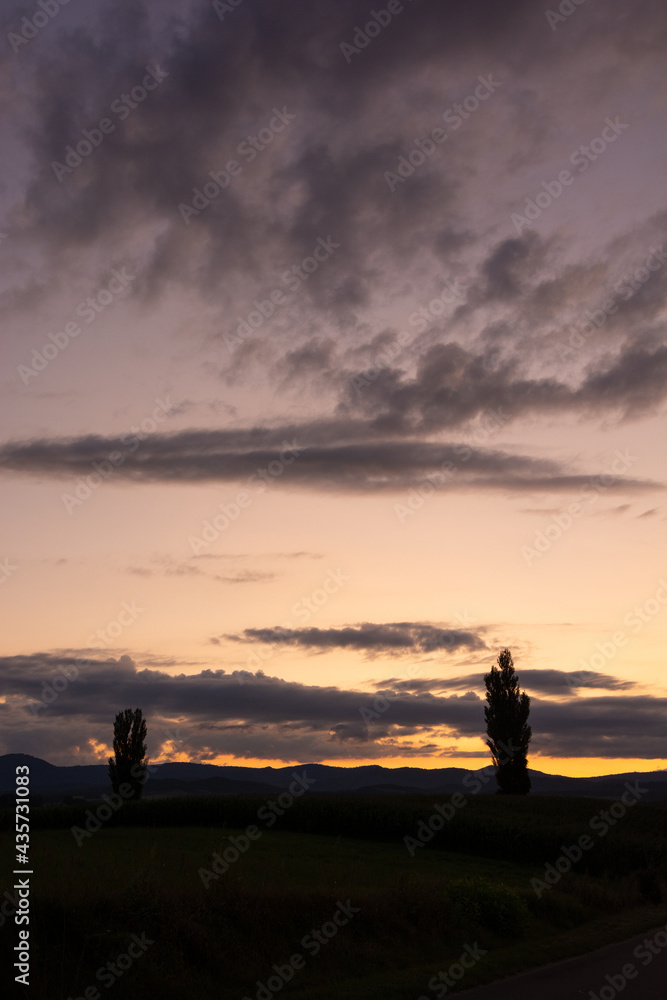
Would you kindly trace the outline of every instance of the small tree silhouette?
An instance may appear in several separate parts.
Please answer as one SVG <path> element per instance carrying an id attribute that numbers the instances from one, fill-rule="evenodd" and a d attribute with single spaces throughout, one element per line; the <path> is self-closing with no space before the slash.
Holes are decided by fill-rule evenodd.
<path id="1" fill-rule="evenodd" d="M 500 654 L 490 673 L 485 675 L 487 706 L 484 710 L 488 738 L 487 743 L 494 761 L 499 792 L 505 794 L 527 794 L 531 787 L 527 766 L 527 750 L 533 732 L 527 723 L 531 703 L 528 695 L 519 691 L 518 678 L 515 672 L 510 650 L 506 648 Z"/>
<path id="2" fill-rule="evenodd" d="M 116 715 L 114 725 L 114 737 L 113 742 L 114 758 L 109 758 L 109 776 L 114 792 L 118 794 L 122 785 L 130 785 L 131 794 L 121 792 L 122 797 L 133 797 L 136 801 L 140 799 L 147 772 L 146 743 L 147 726 L 140 708 L 133 710 L 128 708 Z"/>

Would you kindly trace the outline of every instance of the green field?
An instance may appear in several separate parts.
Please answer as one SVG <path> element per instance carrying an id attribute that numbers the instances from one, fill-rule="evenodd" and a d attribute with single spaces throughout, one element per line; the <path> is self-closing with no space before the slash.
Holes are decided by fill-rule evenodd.
<path id="1" fill-rule="evenodd" d="M 288 970 L 292 955 L 302 956 L 288 983 L 273 978 L 271 994 L 316 1000 L 413 1000 L 437 997 L 428 980 L 467 953 L 469 968 L 449 994 L 528 967 L 587 950 L 667 921 L 665 807 L 638 805 L 593 845 L 577 864 L 538 899 L 530 883 L 589 827 L 589 819 L 610 803 L 582 800 L 489 797 L 470 801 L 432 842 L 411 857 L 402 840 L 439 800 L 426 796 L 405 799 L 321 797 L 300 800 L 268 830 L 255 816 L 264 799 L 166 800 L 137 804 L 77 846 L 69 827 L 85 820 L 82 808 L 47 809 L 33 812 L 31 942 L 33 946 L 31 997 L 49 999 L 85 996 L 86 987 L 119 998 L 256 999 L 259 986 L 277 975 L 273 966 Z M 203 885 L 200 868 L 212 873 L 212 856 L 232 847 L 232 837 L 246 849 L 216 878 Z M 96 979 L 96 971 L 126 952 L 134 934 L 145 944 L 119 979 L 111 971 Z M 9 918 L 0 932 L 5 960 L 16 942 L 16 928 Z M 12 835 L 4 815 L 1 839 L 10 858 Z M 252 821 L 260 832 L 257 840 L 238 840 Z"/>

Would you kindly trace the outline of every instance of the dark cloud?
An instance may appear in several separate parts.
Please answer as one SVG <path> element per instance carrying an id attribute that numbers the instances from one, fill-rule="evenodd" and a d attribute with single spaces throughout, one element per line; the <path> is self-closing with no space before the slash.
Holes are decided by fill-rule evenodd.
<path id="1" fill-rule="evenodd" d="M 304 381 L 326 372 L 333 363 L 335 351 L 335 342 L 330 339 L 314 338 L 292 351 L 288 351 L 277 366 L 277 370 L 287 382 L 295 381 L 302 385 Z"/>
<path id="2" fill-rule="evenodd" d="M 25 124 L 15 138 L 28 162 L 8 217 L 17 219 L 13 257 L 34 251 L 46 263 L 33 287 L 18 279 L 8 299 L 31 306 L 69 271 L 80 272 L 84 258 L 106 276 L 116 263 L 136 265 L 135 297 L 152 297 L 179 284 L 216 303 L 219 341 L 235 331 L 238 322 L 320 238 L 331 235 L 341 247 L 299 286 L 292 312 L 276 321 L 272 344 L 263 334 L 244 341 L 218 370 L 227 383 L 256 374 L 272 350 L 270 366 L 286 386 L 315 380 L 325 405 L 345 416 L 372 420 L 388 446 L 390 436 L 458 429 L 490 410 L 502 410 L 506 420 L 556 414 L 639 416 L 656 410 L 665 400 L 667 352 L 654 325 L 665 302 L 666 268 L 636 286 L 604 328 L 623 337 L 623 344 L 597 345 L 579 377 L 545 371 L 543 335 L 567 331 L 566 309 L 605 294 L 605 282 L 625 276 L 625 257 L 642 249 L 665 221 L 657 212 L 582 259 L 571 260 L 560 239 L 530 232 L 509 236 L 471 228 L 472 208 L 479 198 L 470 164 L 487 160 L 491 143 L 500 181 L 516 175 L 508 157 L 521 148 L 538 160 L 557 130 L 538 94 L 555 82 L 564 104 L 573 89 L 579 106 L 598 100 L 621 58 L 639 54 L 648 68 L 661 57 L 667 13 L 655 0 L 639 0 L 630 13 L 621 0 L 611 0 L 604 19 L 588 4 L 556 32 L 528 0 L 512 0 L 496 8 L 483 1 L 424 0 L 409 5 L 362 51 L 346 62 L 340 47 L 370 15 L 364 0 L 298 0 L 277 8 L 273 0 L 252 0 L 220 20 L 210 4 L 102 5 L 92 18 L 69 7 L 11 64 L 25 94 Z M 351 383 L 364 369 L 350 369 L 336 353 L 359 349 L 365 314 L 401 287 L 404 299 L 427 303 L 442 275 L 442 255 L 457 255 L 456 270 L 468 287 L 464 302 L 406 353 L 410 363 L 386 366 L 361 392 Z M 484 73 L 502 81 L 490 100 L 509 142 L 495 141 L 487 105 L 393 195 L 383 176 L 421 135 L 442 123 L 444 110 L 467 95 Z M 148 54 L 168 75 L 74 172 L 58 183 L 51 164 L 144 75 Z M 186 225 L 177 209 L 234 155 L 243 161 L 243 172 Z M 237 152 L 240 143 L 270 121 L 277 106 L 295 117 L 250 163 Z M 170 478 L 147 460 L 142 469 L 129 461 L 123 476 Z M 142 231 L 142 241 L 125 240 L 125 259 L 119 260 L 120 236 Z M 387 79 L 396 80 L 391 116 L 386 113 Z M 5 11 L 8 25 L 20 19 L 17 5 Z M 339 328 L 341 345 L 317 327 Z M 367 346 L 380 345 L 371 321 Z M 57 30 L 59 45 L 48 45 L 48 34 Z M 379 455 L 380 477 L 391 476 Z M 471 317 L 482 326 L 471 336 Z M 187 480 L 201 475 L 178 469 Z M 92 245 L 109 253 L 87 254 Z"/>
<path id="3" fill-rule="evenodd" d="M 531 260 L 531 248 L 537 241 L 537 237 L 532 233 L 522 238 L 512 238 L 504 241 L 495 248 L 482 267 L 482 273 L 485 280 L 483 294 L 485 301 L 514 299 L 522 293 L 521 273 L 526 261 Z"/>
<path id="4" fill-rule="evenodd" d="M 97 4 L 94 16 L 69 7 L 13 60 L 11 69 L 26 96 L 21 143 L 30 165 L 10 216 L 15 223 L 15 247 L 52 250 L 45 272 L 76 267 L 76 256 L 101 240 L 111 249 L 119 235 L 139 226 L 152 227 L 154 238 L 130 255 L 143 261 L 141 284 L 144 296 L 177 282 L 228 303 L 235 293 L 221 273 L 246 289 L 248 272 L 259 286 L 274 271 L 302 258 L 315 238 L 333 233 L 345 249 L 304 285 L 304 295 L 324 309 L 370 302 L 376 285 L 393 281 L 396 264 L 415 263 L 427 246 L 433 252 L 432 270 L 444 255 L 468 251 L 477 238 L 466 224 L 460 198 L 469 199 L 470 164 L 492 146 L 500 174 L 515 175 L 517 147 L 539 157 L 554 131 L 552 117 L 536 95 L 537 85 L 558 85 L 560 96 L 598 102 L 601 85 L 631 51 L 657 67 L 665 32 L 665 11 L 655 0 L 641 0 L 630 10 L 619 0 L 607 4 L 604 20 L 594 9 L 579 10 L 557 34 L 550 30 L 544 14 L 527 0 L 508 0 L 497 7 L 485 1 L 425 0 L 409 4 L 366 48 L 347 62 L 340 48 L 371 15 L 366 0 L 293 0 L 289 5 L 253 0 L 220 21 L 210 3 Z M 502 80 L 493 114 L 509 136 L 507 146 L 492 137 L 488 125 L 458 136 L 392 197 L 383 175 L 422 136 L 441 124 L 445 109 L 473 92 L 481 74 Z M 205 210 L 186 227 L 177 208 L 237 153 L 238 145 L 268 123 L 276 105 L 296 115 L 285 143 L 279 134 Z M 116 127 L 74 174 L 57 181 L 51 163 L 64 160 L 65 148 L 104 116 L 118 97 L 141 81 L 148 61 L 159 64 L 168 75 L 126 121 L 114 119 Z M 504 239 L 482 269 L 486 297 L 505 302 L 516 298 L 527 238 Z M 3 11 L 7 27 L 19 23 L 24 9 L 15 4 Z M 391 115 L 387 114 L 387 79 L 396 81 Z"/>
<path id="5" fill-rule="evenodd" d="M 496 489 L 518 491 L 572 491 L 589 485 L 592 477 L 573 472 L 556 462 L 461 444 L 439 444 L 425 441 L 381 440 L 381 431 L 374 422 L 327 421 L 271 429 L 258 427 L 251 430 L 187 431 L 170 435 L 153 434 L 129 451 L 126 438 L 94 436 L 9 443 L 0 448 L 0 468 L 17 472 L 71 478 L 70 492 L 76 488 L 76 477 L 98 475 L 96 463 L 109 462 L 112 454 L 122 454 L 109 475 L 110 481 L 151 482 L 170 482 L 251 481 L 250 491 L 258 488 L 260 472 L 271 483 L 341 491 L 383 491 L 408 488 L 430 476 L 436 487 L 444 489 Z M 659 484 L 618 476 L 614 485 L 627 490 L 652 489 Z M 483 441 L 489 434 L 481 430 L 478 435 Z M 270 468 L 280 470 L 274 476 Z"/>
<path id="6" fill-rule="evenodd" d="M 402 369 L 388 367 L 380 372 L 359 373 L 355 382 L 352 376 L 340 411 L 374 417 L 375 424 L 428 432 L 458 427 L 487 413 L 501 413 L 506 421 L 523 416 L 576 413 L 612 413 L 627 418 L 650 413 L 667 399 L 667 346 L 648 348 L 629 346 L 614 357 L 591 367 L 579 385 L 572 386 L 555 378 L 531 378 L 522 376 L 519 357 L 499 358 L 495 347 L 489 347 L 485 353 L 475 353 L 454 342 L 433 345 L 421 356 L 415 377 L 407 376 Z"/>
<path id="7" fill-rule="evenodd" d="M 529 691 L 555 695 L 574 694 L 578 689 L 587 688 L 621 691 L 628 690 L 637 686 L 636 682 L 615 677 L 595 671 L 563 671 L 556 669 L 522 669 L 518 675 L 521 688 Z M 436 693 L 454 690 L 484 690 L 484 672 L 476 674 L 449 678 L 424 678 L 404 680 L 392 678 L 377 682 L 375 686 L 382 691 L 421 693 L 427 692 Z"/>
<path id="8" fill-rule="evenodd" d="M 557 237 L 540 236 L 532 230 L 492 245 L 471 278 L 466 298 L 451 316 L 450 326 L 458 332 L 479 312 L 492 318 L 478 338 L 487 351 L 498 344 L 499 334 L 512 345 L 515 357 L 525 356 L 527 346 L 532 361 L 545 354 L 563 359 L 576 357 L 584 343 L 604 360 L 601 341 L 617 336 L 612 345 L 655 347 L 663 341 L 653 326 L 659 324 L 667 293 L 667 271 L 664 266 L 664 230 L 667 217 L 664 212 L 657 212 L 636 224 L 632 232 L 624 234 L 623 241 L 614 236 L 594 254 L 574 262 L 564 260 L 562 244 Z M 601 321 L 598 326 L 590 327 L 590 309 Z M 604 301 L 613 303 L 610 312 L 598 312 Z"/>
<path id="9" fill-rule="evenodd" d="M 540 702 L 531 713 L 542 753 L 555 756 L 586 757 L 664 758 L 667 750 L 667 739 L 664 728 L 664 714 L 667 707 L 667 700 L 663 697 L 621 695 L 613 697 L 595 697 L 574 699 L 561 706 L 547 702 Z M 662 730 L 659 721 L 662 715 Z"/>
<path id="10" fill-rule="evenodd" d="M 177 724 L 187 729 L 194 760 L 226 753 L 241 757 L 292 760 L 345 759 L 362 753 L 364 757 L 412 756 L 440 752 L 437 738 L 483 736 L 483 699 L 474 692 L 441 696 L 427 692 L 391 694 L 381 702 L 382 692 L 366 692 L 288 682 L 259 673 L 205 669 L 191 675 L 168 673 L 163 669 L 139 669 L 130 657 L 111 658 L 84 652 L 80 658 L 47 653 L 0 658 L 0 692 L 4 698 L 4 745 L 16 752 L 34 753 L 58 761 L 93 758 L 93 746 L 110 741 L 114 711 L 129 705 L 140 705 L 148 718 L 151 756 L 157 756 L 157 742 L 169 739 L 165 734 Z M 532 698 L 533 751 L 558 756 L 605 757 L 633 757 L 658 758 L 667 756 L 664 715 L 667 704 L 664 698 L 618 694 L 612 697 L 574 698 L 562 703 Z M 42 692 L 60 676 L 67 676 L 78 663 L 79 675 L 66 684 L 50 705 L 34 714 L 29 706 L 39 704 Z M 377 718 L 362 715 L 363 707 L 377 714 Z"/>
<path id="11" fill-rule="evenodd" d="M 477 650 L 487 648 L 484 640 L 475 632 L 436 626 L 425 623 L 402 622 L 381 624 L 366 623 L 340 628 L 326 628 L 307 627 L 290 629 L 281 627 L 245 629 L 241 634 L 226 635 L 225 638 L 241 642 L 277 643 L 301 647 L 312 650 L 322 650 L 340 648 L 369 651 L 376 654 L 405 655 L 412 653 L 430 653 L 442 650 L 452 652 L 459 649 Z"/>

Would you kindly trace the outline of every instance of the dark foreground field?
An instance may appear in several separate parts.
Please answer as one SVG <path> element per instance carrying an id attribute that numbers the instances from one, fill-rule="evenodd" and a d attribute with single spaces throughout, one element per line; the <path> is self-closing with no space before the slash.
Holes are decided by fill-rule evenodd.
<path id="1" fill-rule="evenodd" d="M 224 1000 L 269 1000 L 273 996 L 329 1000 L 414 1000 L 451 994 L 534 965 L 585 951 L 667 922 L 666 807 L 637 804 L 611 826 L 600 813 L 612 804 L 601 800 L 470 798 L 424 848 L 407 849 L 404 842 L 442 801 L 431 797 L 366 799 L 322 796 L 298 799 L 269 829 L 263 797 L 147 801 L 120 811 L 89 837 L 75 839 L 70 827 L 84 828 L 90 804 L 32 811 L 32 987 L 24 993 L 36 1000 L 98 997 Z M 544 874 L 584 834 L 592 843 L 567 873 Z M 0 931 L 5 970 L 11 967 L 17 929 L 8 915 Z M 4 858 L 11 858 L 13 814 L 2 814 Z M 432 979 L 452 968 L 449 987 Z"/>

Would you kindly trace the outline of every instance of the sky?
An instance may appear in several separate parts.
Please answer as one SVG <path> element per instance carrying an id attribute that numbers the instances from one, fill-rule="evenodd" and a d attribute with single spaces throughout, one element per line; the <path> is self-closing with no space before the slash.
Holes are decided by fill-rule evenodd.
<path id="1" fill-rule="evenodd" d="M 2 142 L 6 162 L 0 180 L 2 335 L 0 466 L 3 514 L 0 542 L 0 753 L 30 753 L 60 765 L 104 761 L 110 753 L 115 713 L 138 705 L 147 717 L 149 759 L 281 766 L 292 763 L 476 768 L 486 764 L 484 675 L 507 647 L 531 704 L 530 767 L 577 776 L 667 768 L 665 496 L 665 86 L 666 7 L 659 0 L 562 2 L 551 9 L 527 0 L 396 0 L 376 6 L 359 0 L 268 0 L 32 3 L 9 0 L 2 8 Z"/>

